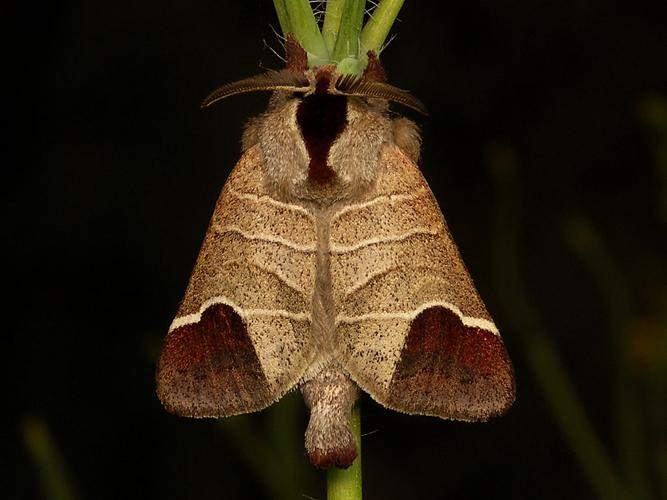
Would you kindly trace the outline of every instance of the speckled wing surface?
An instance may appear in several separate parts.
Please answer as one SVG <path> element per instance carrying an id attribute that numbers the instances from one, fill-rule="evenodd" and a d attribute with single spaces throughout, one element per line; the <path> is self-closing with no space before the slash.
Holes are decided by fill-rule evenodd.
<path id="1" fill-rule="evenodd" d="M 270 405 L 297 383 L 314 357 L 310 331 L 310 312 L 316 269 L 316 228 L 313 216 L 299 206 L 280 202 L 266 193 L 262 176 L 261 154 L 257 146 L 246 151 L 230 175 L 219 198 L 183 300 L 166 338 L 157 373 L 158 395 L 168 410 L 179 415 L 201 417 L 215 417 L 255 411 Z"/>
<path id="2" fill-rule="evenodd" d="M 355 382 L 381 404 L 399 411 L 462 420 L 484 420 L 506 410 L 514 400 L 515 390 L 512 366 L 498 331 L 477 292 L 461 258 L 434 197 L 417 166 L 394 145 L 385 144 L 381 153 L 381 165 L 374 188 L 362 201 L 342 207 L 332 216 L 330 232 L 330 267 L 336 318 L 337 358 Z"/>

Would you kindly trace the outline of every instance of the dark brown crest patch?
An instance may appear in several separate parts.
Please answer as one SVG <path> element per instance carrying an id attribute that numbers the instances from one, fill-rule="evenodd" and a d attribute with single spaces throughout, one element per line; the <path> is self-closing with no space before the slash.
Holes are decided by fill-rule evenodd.
<path id="1" fill-rule="evenodd" d="M 285 46 L 287 63 L 286 64 L 287 69 L 294 72 L 305 72 L 308 68 L 308 61 L 306 52 L 294 37 L 292 33 L 288 33 Z"/>
<path id="2" fill-rule="evenodd" d="M 387 81 L 386 73 L 378 58 L 374 50 L 369 50 L 367 53 L 368 58 L 368 62 L 366 67 L 363 72 L 362 79 L 372 81 L 382 82 L 383 83 Z"/>
<path id="3" fill-rule="evenodd" d="M 267 405 L 272 401 L 268 384 L 242 319 L 232 308 L 224 304 L 214 304 L 204 311 L 199 322 L 182 326 L 171 332 L 166 338 L 157 370 L 157 391 L 160 399 L 168 411 L 182 416 L 211 417 L 223 416 L 256 410 Z"/>
<path id="4" fill-rule="evenodd" d="M 310 160 L 309 165 L 309 180 L 319 185 L 327 184 L 335 177 L 335 173 L 327 163 L 329 151 L 336 138 L 340 135 L 347 125 L 347 97 L 340 95 L 332 95 L 328 93 L 328 89 L 330 81 L 327 74 L 319 74 L 315 93 L 305 97 L 299 105 L 297 111 L 297 119 Z"/>
<path id="5" fill-rule="evenodd" d="M 515 392 L 513 369 L 505 348 L 499 336 L 480 328 L 464 326 L 457 315 L 444 307 L 436 306 L 425 310 L 413 320 L 389 389 L 389 405 L 413 413 L 424 413 L 451 419 L 480 421 L 505 412 L 514 400 Z"/>

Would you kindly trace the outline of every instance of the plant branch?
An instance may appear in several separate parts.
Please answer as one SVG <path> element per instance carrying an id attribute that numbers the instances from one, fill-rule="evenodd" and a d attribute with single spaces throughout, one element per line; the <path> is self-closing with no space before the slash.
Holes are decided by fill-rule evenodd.
<path id="1" fill-rule="evenodd" d="M 362 475 L 361 462 L 362 458 L 361 439 L 360 404 L 358 400 L 352 410 L 350 422 L 350 426 L 357 446 L 357 457 L 349 468 L 345 469 L 340 469 L 333 467 L 327 471 L 327 500 L 362 500 Z"/>
<path id="2" fill-rule="evenodd" d="M 330 62 L 330 55 L 308 0 L 284 0 L 290 27 L 290 31 L 308 54 L 309 67 L 313 67 Z M 287 37 L 287 32 L 283 34 Z"/>
<path id="3" fill-rule="evenodd" d="M 339 30 L 333 54 L 334 61 L 339 62 L 348 57 L 357 57 L 359 50 L 359 39 L 363 22 L 365 4 L 365 0 L 347 0 L 342 16 Z"/>
<path id="4" fill-rule="evenodd" d="M 371 17 L 361 33 L 361 42 L 362 50 L 364 54 L 370 49 L 378 53 L 382 47 L 393 24 L 405 0 L 381 0 L 379 4 L 373 12 Z"/>
<path id="5" fill-rule="evenodd" d="M 276 11 L 280 26 L 284 36 L 285 36 L 292 31 L 289 20 L 286 4 L 286 0 L 273 0 L 274 6 Z"/>
<path id="6" fill-rule="evenodd" d="M 346 0 L 327 0 L 326 5 L 326 10 L 322 30 L 322 34 L 329 53 L 333 54 L 341 23 L 342 14 L 346 6 Z"/>

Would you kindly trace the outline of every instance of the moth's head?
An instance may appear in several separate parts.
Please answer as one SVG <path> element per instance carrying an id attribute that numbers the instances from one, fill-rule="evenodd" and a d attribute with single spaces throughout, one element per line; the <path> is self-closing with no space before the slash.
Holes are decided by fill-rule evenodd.
<path id="1" fill-rule="evenodd" d="M 388 102 L 392 102 L 411 108 L 424 115 L 428 114 L 424 105 L 408 92 L 386 83 L 386 75 L 375 52 L 370 49 L 367 53 L 367 64 L 361 76 L 340 73 L 334 63 L 310 69 L 308 65 L 308 54 L 290 32 L 286 39 L 286 68 L 281 71 L 272 71 L 221 86 L 206 97 L 200 107 L 207 108 L 226 97 L 247 92 L 266 91 L 274 92 L 273 106 L 292 99 L 306 99 L 313 96 L 325 103 L 324 96 L 331 96 L 335 101 L 337 97 L 351 97 L 385 109 Z"/>
<path id="2" fill-rule="evenodd" d="M 386 83 L 366 76 L 344 75 L 339 73 L 334 65 L 327 65 L 304 71 L 295 71 L 290 68 L 278 71 L 272 71 L 223 85 L 207 96 L 201 104 L 201 108 L 207 108 L 227 97 L 244 93 L 265 91 L 281 93 L 292 98 L 305 98 L 313 95 L 324 96 L 337 96 L 354 97 L 366 100 L 382 100 L 399 104 L 412 109 L 424 115 L 428 115 L 426 108 L 419 100 L 408 92 Z"/>
<path id="3" fill-rule="evenodd" d="M 267 178 L 284 196 L 309 199 L 325 203 L 344 198 L 369 185 L 374 178 L 380 149 L 385 142 L 391 140 L 391 120 L 386 113 L 389 102 L 395 102 L 427 115 L 424 105 L 409 93 L 384 82 L 381 68 L 369 66 L 372 70 L 360 76 L 340 74 L 335 65 L 325 65 L 310 69 L 303 67 L 297 68 L 289 64 L 287 69 L 270 72 L 222 86 L 209 95 L 202 103 L 202 108 L 206 108 L 227 97 L 238 94 L 257 91 L 268 91 L 273 93 L 267 112 L 252 121 L 244 137 L 244 148 L 259 143 L 262 150 Z"/>

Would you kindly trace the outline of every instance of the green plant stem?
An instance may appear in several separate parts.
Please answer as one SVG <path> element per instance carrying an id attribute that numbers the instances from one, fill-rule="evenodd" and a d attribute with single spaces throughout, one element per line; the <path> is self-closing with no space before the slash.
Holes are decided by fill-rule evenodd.
<path id="1" fill-rule="evenodd" d="M 333 54 L 333 60 L 339 62 L 348 57 L 357 57 L 359 50 L 359 39 L 363 21 L 365 0 L 347 0 L 343 11 L 339 29 Z"/>
<path id="2" fill-rule="evenodd" d="M 346 4 L 346 0 L 327 0 L 326 5 L 326 10 L 322 30 L 322 34 L 329 53 L 333 54 L 341 23 L 342 14 Z"/>
<path id="3" fill-rule="evenodd" d="M 405 0 L 382 0 L 373 11 L 369 20 L 363 28 L 366 0 L 328 0 L 321 32 L 308 0 L 273 0 L 280 25 L 285 36 L 291 33 L 308 54 L 308 66 L 311 68 L 335 62 L 339 73 L 361 75 L 368 64 L 367 51 L 372 50 L 378 55 Z"/>
<path id="4" fill-rule="evenodd" d="M 284 0 L 289 22 L 290 31 L 308 54 L 309 67 L 313 67 L 330 62 L 330 55 L 308 0 Z M 284 32 L 285 37 L 288 34 Z"/>
<path id="5" fill-rule="evenodd" d="M 381 0 L 376 9 L 373 11 L 372 16 L 366 24 L 361 33 L 361 48 L 364 54 L 369 50 L 373 50 L 378 54 L 384 43 L 391 28 L 405 0 Z"/>
<path id="6" fill-rule="evenodd" d="M 342 74 L 352 74 L 360 76 L 367 64 L 367 57 L 365 53 L 360 52 L 359 42 L 361 29 L 363 22 L 365 0 L 347 0 L 341 21 L 340 29 L 337 38 L 332 59 L 337 63 L 337 70 Z"/>
<path id="7" fill-rule="evenodd" d="M 289 20 L 286 4 L 286 0 L 273 0 L 274 6 L 276 11 L 280 26 L 282 31 L 285 36 L 292 31 Z"/>
<path id="8" fill-rule="evenodd" d="M 496 279 L 507 315 L 520 339 L 530 368 L 560 428 L 597 497 L 603 500 L 627 500 L 631 498 L 619 477 L 590 422 L 561 361 L 556 347 L 543 327 L 538 314 L 528 299 L 521 283 L 518 241 L 519 235 L 519 195 L 516 160 L 512 150 L 505 146 L 496 146 L 490 150 L 488 157 L 489 165 L 495 181 L 498 200 L 496 212 L 497 220 L 493 242 Z"/>
<path id="9" fill-rule="evenodd" d="M 362 454 L 361 439 L 360 404 L 358 400 L 352 410 L 350 422 L 350 427 L 354 436 L 357 447 L 357 457 L 348 469 L 340 469 L 333 467 L 327 471 L 327 500 L 362 500 L 362 479 L 361 458 Z"/>

